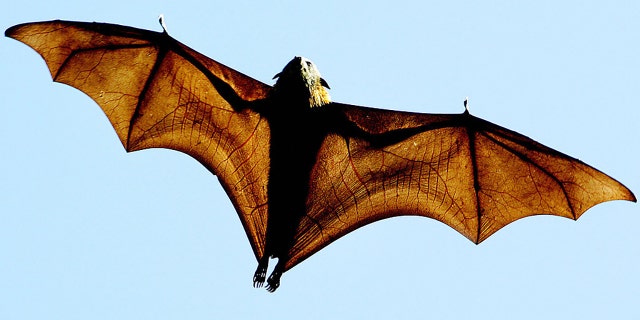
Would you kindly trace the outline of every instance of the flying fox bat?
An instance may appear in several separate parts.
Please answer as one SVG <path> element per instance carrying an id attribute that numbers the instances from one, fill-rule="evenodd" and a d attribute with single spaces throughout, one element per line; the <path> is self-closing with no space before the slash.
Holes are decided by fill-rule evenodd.
<path id="1" fill-rule="evenodd" d="M 636 200 L 632 192 L 616 180 L 580 161 L 543 145 L 523 135 L 471 115 L 467 110 L 460 114 L 433 114 L 402 112 L 332 102 L 327 91 L 329 87 L 312 61 L 296 56 L 276 76 L 277 80 L 272 87 L 206 57 L 172 38 L 166 31 L 158 32 L 111 24 L 59 21 L 18 24 L 7 30 L 6 35 L 22 42 L 36 50 L 45 60 L 54 80 L 81 90 L 98 103 L 108 118 L 127 151 L 155 148 L 169 148 L 189 154 L 216 175 L 233 204 L 245 230 L 258 263 L 253 279 L 254 286 L 259 287 L 266 281 L 269 292 L 277 289 L 283 273 L 345 234 L 378 220 L 404 215 L 425 216 L 445 223 L 475 243 L 479 243 L 509 223 L 527 216 L 545 214 L 577 219 L 590 207 L 608 200 Z M 268 260 L 272 257 L 279 259 L 270 276 L 266 277 Z"/>

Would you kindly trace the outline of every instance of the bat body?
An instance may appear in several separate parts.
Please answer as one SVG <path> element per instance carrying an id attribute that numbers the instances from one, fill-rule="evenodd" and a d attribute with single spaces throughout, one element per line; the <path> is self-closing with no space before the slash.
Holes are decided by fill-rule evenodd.
<path id="1" fill-rule="evenodd" d="M 191 155 L 217 176 L 237 211 L 258 262 L 253 286 L 262 286 L 266 280 L 269 292 L 277 289 L 283 273 L 345 234 L 375 221 L 401 215 L 417 215 L 432 218 L 447 224 L 475 243 L 479 243 L 507 224 L 527 216 L 547 213 L 577 220 L 588 208 L 602 202 L 617 199 L 635 201 L 635 195 L 616 180 L 578 160 L 540 144 L 525 136 L 473 116 L 467 111 L 461 114 L 432 114 L 401 112 L 331 102 L 327 84 L 311 61 L 297 56 L 278 74 L 275 86 L 269 86 L 204 56 L 175 40 L 166 33 L 108 24 L 59 21 L 50 21 L 17 25 L 7 30 L 6 35 L 31 46 L 45 59 L 54 80 L 80 89 L 97 102 L 106 114 L 127 151 L 158 147 L 174 149 Z M 266 279 L 267 264 L 270 257 L 279 258 L 272 274 Z"/>

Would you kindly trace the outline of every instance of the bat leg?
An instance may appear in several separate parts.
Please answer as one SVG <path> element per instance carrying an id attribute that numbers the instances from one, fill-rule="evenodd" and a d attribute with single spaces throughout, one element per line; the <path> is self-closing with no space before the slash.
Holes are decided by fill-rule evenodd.
<path id="1" fill-rule="evenodd" d="M 279 287 L 280 283 L 280 279 L 283 273 L 284 268 L 285 264 L 285 259 L 279 258 L 277 263 L 268 279 L 267 280 L 267 284 L 266 288 L 269 292 L 273 292 Z"/>
<path id="2" fill-rule="evenodd" d="M 266 256 L 259 260 L 259 263 L 253 277 L 253 287 L 258 288 L 262 287 L 265 281 L 269 258 L 268 255 L 264 255 Z"/>

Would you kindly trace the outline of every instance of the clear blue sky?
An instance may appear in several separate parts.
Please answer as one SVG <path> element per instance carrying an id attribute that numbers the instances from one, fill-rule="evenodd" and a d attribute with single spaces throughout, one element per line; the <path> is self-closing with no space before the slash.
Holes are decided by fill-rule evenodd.
<path id="1" fill-rule="evenodd" d="M 373 224 L 346 236 L 287 273 L 276 295 L 252 287 L 251 278 L 257 264 L 238 218 L 216 178 L 188 156 L 167 150 L 152 150 L 126 154 L 100 108 L 80 91 L 52 82 L 44 63 L 33 50 L 9 38 L 0 39 L 1 109 L 4 116 L 0 136 L 0 319 L 240 319 L 244 318 L 311 319 L 390 318 L 409 319 L 640 319 L 640 211 L 637 204 L 619 201 L 597 205 L 577 221 L 548 216 L 530 217 L 509 225 L 478 246 L 438 221 L 414 217 L 396 218 Z M 164 13 L 171 34 L 196 50 L 267 83 L 296 54 L 314 60 L 331 86 L 334 101 L 420 112 L 461 113 L 464 96 L 470 96 L 472 113 L 517 131 L 593 165 L 640 193 L 639 137 L 640 2 L 636 1 L 328 1 L 144 1 L 38 1 L 15 1 L 0 11 L 1 29 L 23 22 L 56 19 L 110 22 L 158 30 L 157 15 Z"/>

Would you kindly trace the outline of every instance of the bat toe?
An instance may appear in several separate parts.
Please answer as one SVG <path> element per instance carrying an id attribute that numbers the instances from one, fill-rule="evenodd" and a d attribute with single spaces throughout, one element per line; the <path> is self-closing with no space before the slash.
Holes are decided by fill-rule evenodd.
<path id="1" fill-rule="evenodd" d="M 274 271 L 269 277 L 267 280 L 267 283 L 266 290 L 270 292 L 275 292 L 275 291 L 280 285 L 280 280 L 282 273 Z"/>
<path id="2" fill-rule="evenodd" d="M 253 276 L 253 286 L 256 288 L 261 288 L 264 284 L 266 276 L 267 268 L 267 266 L 263 265 L 259 265 Z"/>

